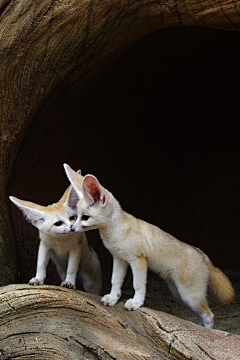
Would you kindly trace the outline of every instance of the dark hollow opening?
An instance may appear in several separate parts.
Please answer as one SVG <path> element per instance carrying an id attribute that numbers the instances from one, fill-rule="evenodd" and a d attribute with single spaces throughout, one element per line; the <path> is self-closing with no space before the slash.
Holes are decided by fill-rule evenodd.
<path id="1" fill-rule="evenodd" d="M 11 195 L 44 205 L 58 201 L 68 184 L 62 165 L 65 161 L 76 170 L 81 169 L 83 174 L 91 173 L 98 177 L 103 186 L 112 192 L 125 210 L 140 218 L 157 225 L 178 238 L 204 250 L 216 265 L 223 269 L 240 270 L 239 260 L 240 254 L 239 238 L 240 234 L 240 187 L 239 103 L 240 57 L 239 46 L 240 34 L 196 28 L 177 28 L 157 32 L 144 37 L 100 71 L 82 93 L 77 83 L 65 94 L 27 138 L 15 166 L 11 188 Z M 35 273 L 38 243 L 37 231 L 25 221 L 21 213 L 13 207 L 13 218 L 18 245 L 22 281 L 27 282 Z M 111 257 L 105 249 L 96 231 L 88 234 L 101 259 L 105 281 L 105 287 L 109 289 Z M 48 274 L 47 283 L 59 283 L 51 269 Z"/>

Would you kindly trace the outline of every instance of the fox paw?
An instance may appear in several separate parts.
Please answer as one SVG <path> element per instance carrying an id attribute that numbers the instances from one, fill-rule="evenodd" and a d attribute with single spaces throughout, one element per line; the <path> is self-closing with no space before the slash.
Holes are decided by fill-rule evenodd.
<path id="1" fill-rule="evenodd" d="M 61 283 L 60 286 L 65 287 L 71 289 L 75 289 L 76 288 L 75 285 L 70 282 L 66 281 L 65 281 Z"/>
<path id="2" fill-rule="evenodd" d="M 120 296 L 116 298 L 112 297 L 109 293 L 108 295 L 103 296 L 101 300 L 101 303 L 106 306 L 114 306 L 117 302 L 118 301 Z"/>
<path id="3" fill-rule="evenodd" d="M 143 303 L 138 301 L 136 301 L 133 299 L 128 299 L 126 302 L 124 308 L 125 306 L 125 309 L 129 310 L 129 311 L 138 309 Z"/>
<path id="4" fill-rule="evenodd" d="M 40 279 L 39 279 L 35 277 L 36 278 L 32 278 L 29 282 L 29 284 L 34 286 L 38 285 L 42 285 L 44 282 L 44 280 Z"/>

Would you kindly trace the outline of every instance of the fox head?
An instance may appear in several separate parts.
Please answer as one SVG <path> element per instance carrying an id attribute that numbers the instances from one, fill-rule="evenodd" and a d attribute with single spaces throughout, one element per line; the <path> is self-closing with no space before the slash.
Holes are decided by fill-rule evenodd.
<path id="1" fill-rule="evenodd" d="M 12 196 L 10 196 L 10 200 L 22 211 L 27 220 L 41 232 L 46 235 L 54 237 L 58 237 L 62 235 L 68 234 L 72 231 L 72 227 L 77 218 L 77 204 L 80 199 L 80 192 L 76 192 L 73 186 L 70 186 L 65 192 L 61 199 L 57 203 L 50 205 L 46 206 L 42 206 L 34 203 L 22 200 Z M 80 183 L 83 177 L 78 173 L 76 173 L 76 177 Z"/>
<path id="2" fill-rule="evenodd" d="M 80 199 L 78 203 L 78 216 L 73 226 L 73 231 L 86 231 L 94 229 L 99 228 L 107 227 L 114 209 L 115 208 L 114 203 L 118 203 L 117 202 L 109 191 L 102 187 L 96 177 L 92 175 L 88 175 L 84 176 L 81 182 L 77 180 L 75 171 L 71 169 L 68 165 L 64 164 L 64 167 L 69 180 L 77 193 Z"/>

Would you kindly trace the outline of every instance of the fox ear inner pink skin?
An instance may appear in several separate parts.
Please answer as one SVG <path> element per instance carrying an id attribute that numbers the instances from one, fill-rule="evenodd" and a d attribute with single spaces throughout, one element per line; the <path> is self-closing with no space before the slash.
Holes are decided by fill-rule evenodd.
<path id="1" fill-rule="evenodd" d="M 105 200 L 105 195 L 102 196 L 101 186 L 98 181 L 94 176 L 90 175 L 86 175 L 84 178 L 83 183 L 83 192 L 85 199 L 89 202 L 93 204 L 100 200 L 102 201 L 102 204 L 104 204 L 106 199 Z"/>

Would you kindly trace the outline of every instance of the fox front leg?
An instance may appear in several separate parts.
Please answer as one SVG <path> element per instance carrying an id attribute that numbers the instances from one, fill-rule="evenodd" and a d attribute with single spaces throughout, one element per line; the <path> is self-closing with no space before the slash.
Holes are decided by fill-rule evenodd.
<path id="1" fill-rule="evenodd" d="M 125 277 L 127 272 L 128 264 L 127 262 L 119 258 L 114 256 L 113 259 L 113 267 L 112 280 L 111 278 L 112 285 L 110 294 L 105 295 L 101 300 L 102 304 L 106 306 L 114 306 L 118 301 L 121 296 L 121 288 Z"/>
<path id="2" fill-rule="evenodd" d="M 46 269 L 49 261 L 50 255 L 50 249 L 41 241 L 40 241 L 38 253 L 37 267 L 36 276 L 29 281 L 29 284 L 32 285 L 41 285 L 43 284 L 46 277 Z"/>
<path id="3" fill-rule="evenodd" d="M 144 257 L 140 257 L 135 260 L 130 262 L 131 270 L 132 268 L 133 278 L 133 284 L 135 292 L 134 296 L 132 299 L 128 299 L 126 303 L 125 304 L 125 308 L 128 310 L 135 310 L 139 308 L 144 303 L 146 291 L 147 271 L 147 263 L 145 258 Z"/>
<path id="4" fill-rule="evenodd" d="M 60 286 L 69 288 L 76 289 L 76 279 L 80 261 L 81 253 L 81 245 L 77 248 L 79 249 L 73 248 L 69 253 L 68 264 L 66 273 L 66 277 L 64 281 L 62 282 Z"/>

